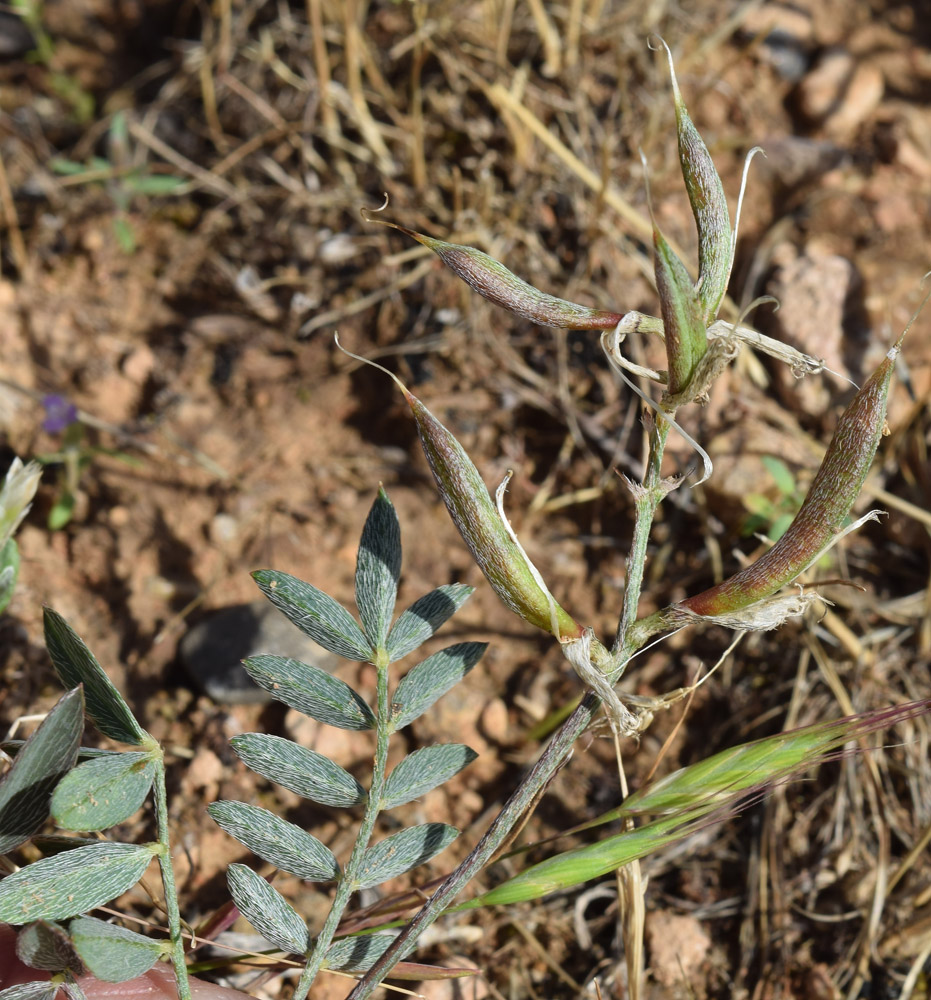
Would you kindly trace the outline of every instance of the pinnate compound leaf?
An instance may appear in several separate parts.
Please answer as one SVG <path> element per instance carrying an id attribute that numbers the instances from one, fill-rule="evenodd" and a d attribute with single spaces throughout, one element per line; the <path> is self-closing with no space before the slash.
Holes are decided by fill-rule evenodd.
<path id="1" fill-rule="evenodd" d="M 392 943 L 397 935 L 396 933 L 377 933 L 343 938 L 333 942 L 327 950 L 324 967 L 330 969 L 348 972 L 365 972 L 376 962 Z"/>
<path id="2" fill-rule="evenodd" d="M 356 884 L 357 888 L 368 888 L 382 883 L 426 862 L 450 845 L 460 833 L 456 828 L 440 823 L 429 823 L 400 831 L 369 847 L 363 858 Z"/>
<path id="3" fill-rule="evenodd" d="M 396 512 L 384 489 L 380 489 L 364 526 L 358 552 L 355 579 L 355 591 L 356 601 L 368 641 L 376 649 L 382 649 L 387 638 L 395 605 L 402 555 L 399 524 Z"/>
<path id="4" fill-rule="evenodd" d="M 23 743 L 12 765 L 0 782 L 0 854 L 6 854 L 30 838 L 42 825 L 49 815 L 51 796 L 56 785 L 74 765 L 84 724 L 84 702 L 82 689 L 76 688 L 64 695 L 29 739 Z"/>
<path id="5" fill-rule="evenodd" d="M 77 763 L 82 763 L 87 760 L 108 756 L 117 756 L 125 751 L 78 746 Z M 0 750 L 14 759 L 26 743 L 24 739 L 0 740 Z"/>
<path id="6" fill-rule="evenodd" d="M 394 727 L 397 731 L 418 717 L 465 676 L 479 660 L 487 647 L 488 643 L 468 642 L 450 646 L 432 655 L 413 667 L 399 683 L 392 701 Z"/>
<path id="7" fill-rule="evenodd" d="M 351 730 L 365 730 L 375 728 L 375 717 L 364 699 L 343 681 L 334 677 L 320 668 L 294 659 L 271 655 L 258 655 L 242 662 L 252 680 L 278 700 L 314 719 L 339 728 Z"/>
<path id="8" fill-rule="evenodd" d="M 319 882 L 333 881 L 339 877 L 340 869 L 333 854 L 321 841 L 266 809 L 231 800 L 224 800 L 210 804 L 207 811 L 223 830 L 265 860 L 279 868 L 306 881 Z"/>
<path id="9" fill-rule="evenodd" d="M 142 845 L 106 842 L 98 842 L 34 862 L 0 881 L 0 922 L 18 925 L 41 919 L 51 920 L 66 919 L 93 909 L 117 897 L 138 882 L 158 848 L 158 844 Z"/>
<path id="10" fill-rule="evenodd" d="M 96 978 L 108 983 L 121 983 L 142 975 L 149 970 L 166 951 L 166 942 L 146 937 L 130 930 L 92 917 L 82 916 L 70 922 L 69 929 L 72 939 L 83 962 Z"/>
<path id="11" fill-rule="evenodd" d="M 247 766 L 260 775 L 306 798 L 324 805 L 345 808 L 365 802 L 367 793 L 351 774 L 324 756 L 282 737 L 257 733 L 246 733 L 234 737 L 229 741 L 235 751 Z"/>
<path id="12" fill-rule="evenodd" d="M 478 756 L 474 751 L 462 744 L 441 744 L 420 749 L 407 756 L 396 766 L 388 777 L 382 802 L 382 808 L 387 809 L 407 803 L 449 780 Z"/>
<path id="13" fill-rule="evenodd" d="M 68 935 L 63 928 L 54 923 L 42 920 L 29 924 L 20 931 L 16 939 L 16 955 L 29 968 L 53 972 L 58 972 L 68 969 L 81 973 L 81 962 Z"/>
<path id="14" fill-rule="evenodd" d="M 231 894 L 239 910 L 262 936 L 286 953 L 306 954 L 310 943 L 309 933 L 305 922 L 273 886 L 247 866 L 240 864 L 230 864 L 227 870 L 227 880 Z"/>
<path id="15" fill-rule="evenodd" d="M 44 981 L 20 984 L 0 991 L 0 1000 L 55 1000 L 59 988 L 59 984 L 52 984 L 48 980 Z"/>
<path id="16" fill-rule="evenodd" d="M 58 825 L 65 829 L 76 831 L 95 831 L 109 828 L 125 820 L 140 808 L 151 787 L 155 774 L 155 762 L 150 754 L 142 752 L 129 752 L 116 755 L 95 758 L 80 765 L 61 780 L 52 796 L 52 815 Z"/>
<path id="17" fill-rule="evenodd" d="M 70 689 L 83 682 L 87 713 L 103 734 L 117 741 L 140 746 L 151 739 L 134 717 L 127 704 L 88 648 L 63 617 L 47 607 L 44 611 L 45 641 L 55 670 L 64 686 Z"/>
<path id="18" fill-rule="evenodd" d="M 473 587 L 457 583 L 439 587 L 419 599 L 399 617 L 392 628 L 387 640 L 386 647 L 391 663 L 399 660 L 417 648 L 434 634 L 464 603 L 474 591 Z"/>
<path id="19" fill-rule="evenodd" d="M 327 594 L 287 573 L 270 570 L 259 570 L 252 574 L 259 587 L 272 603 L 290 619 L 298 628 L 324 648 L 350 660 L 367 661 L 373 657 L 373 650 L 359 626 L 347 610 Z"/>

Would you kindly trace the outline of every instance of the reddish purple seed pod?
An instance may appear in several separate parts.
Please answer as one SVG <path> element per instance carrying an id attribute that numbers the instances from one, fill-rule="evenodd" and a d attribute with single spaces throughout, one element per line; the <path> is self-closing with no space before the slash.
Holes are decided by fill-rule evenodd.
<path id="1" fill-rule="evenodd" d="M 896 345 L 855 396 L 839 420 L 835 433 L 803 504 L 789 528 L 774 546 L 753 564 L 716 586 L 681 602 L 678 607 L 702 616 L 716 616 L 738 611 L 772 595 L 803 572 L 841 530 L 866 478 L 882 435 L 889 389 L 899 346 Z"/>
<path id="2" fill-rule="evenodd" d="M 514 274 L 498 261 L 476 248 L 438 240 L 392 222 L 376 220 L 407 235 L 435 252 L 453 272 L 487 300 L 537 324 L 563 329 L 582 330 L 612 330 L 622 318 L 622 313 L 585 306 L 544 293 Z"/>

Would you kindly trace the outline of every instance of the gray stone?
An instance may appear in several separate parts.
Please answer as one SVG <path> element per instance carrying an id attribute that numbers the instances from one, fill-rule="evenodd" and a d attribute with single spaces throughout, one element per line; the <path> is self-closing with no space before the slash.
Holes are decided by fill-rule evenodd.
<path id="1" fill-rule="evenodd" d="M 261 601 L 230 606 L 214 612 L 189 630 L 179 643 L 179 657 L 187 672 L 200 688 L 217 702 L 227 704 L 263 703 L 270 700 L 269 694 L 253 683 L 240 660 L 259 654 L 272 654 L 291 657 L 328 669 L 340 662 L 340 658 L 327 651 L 305 635 L 268 601 Z"/>

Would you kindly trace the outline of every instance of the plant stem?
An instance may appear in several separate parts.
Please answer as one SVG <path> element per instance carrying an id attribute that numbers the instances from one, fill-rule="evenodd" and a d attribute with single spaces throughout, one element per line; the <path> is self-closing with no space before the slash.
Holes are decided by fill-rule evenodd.
<path id="1" fill-rule="evenodd" d="M 452 900 L 488 862 L 552 776 L 568 757 L 576 741 L 585 730 L 601 704 L 600 699 L 590 690 L 548 745 L 536 763 L 524 778 L 469 856 L 451 873 L 398 937 L 347 996 L 346 1000 L 366 1000 L 397 963 L 409 942 L 414 941 L 441 915 Z M 634 491 L 637 504 L 634 534 L 628 566 L 628 578 L 622 619 L 615 650 L 615 671 L 618 677 L 635 649 L 630 648 L 636 632 L 629 627 L 635 622 L 646 558 L 647 543 L 656 509 L 673 484 L 664 482 L 660 474 L 663 452 L 671 425 L 658 415 L 652 430 L 644 483 Z"/>
<path id="2" fill-rule="evenodd" d="M 563 726 L 553 738 L 471 853 L 447 878 L 388 949 L 363 977 L 345 1000 L 362 1000 L 369 997 L 399 960 L 403 949 L 437 919 L 456 895 L 487 863 L 507 837 L 514 826 L 533 803 L 536 796 L 569 755 L 575 742 L 586 728 L 600 705 L 600 700 L 592 693 L 588 693 Z"/>
<path id="3" fill-rule="evenodd" d="M 635 522 L 630 551 L 627 562 L 628 571 L 622 613 L 613 650 L 616 664 L 612 680 L 615 684 L 622 674 L 630 657 L 639 647 L 632 643 L 631 627 L 636 620 L 646 561 L 648 543 L 656 510 L 671 487 L 670 483 L 664 482 L 661 476 L 661 468 L 665 445 L 671 426 L 662 416 L 656 413 L 650 435 L 650 444 L 643 483 L 632 488 L 635 504 Z"/>
<path id="4" fill-rule="evenodd" d="M 164 758 L 159 747 L 159 753 L 155 760 L 154 799 L 156 812 L 157 834 L 160 847 L 158 857 L 162 880 L 171 945 L 171 957 L 175 972 L 179 1000 L 191 1000 L 191 992 L 184 951 L 181 920 L 178 902 L 170 842 Z"/>
<path id="5" fill-rule="evenodd" d="M 293 995 L 293 1000 L 305 1000 L 324 959 L 356 885 L 356 880 L 380 810 L 386 781 L 389 740 L 391 733 L 388 681 L 388 657 L 384 650 L 379 650 L 376 664 L 377 680 L 376 746 L 372 780 L 363 817 L 353 850 L 340 879 L 330 910 L 317 938 Z"/>

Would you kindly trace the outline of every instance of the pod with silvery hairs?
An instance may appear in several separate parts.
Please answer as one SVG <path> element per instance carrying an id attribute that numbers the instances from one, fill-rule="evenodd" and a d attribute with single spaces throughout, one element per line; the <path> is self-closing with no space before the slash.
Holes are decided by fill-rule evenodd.
<path id="1" fill-rule="evenodd" d="M 889 350 L 883 361 L 858 392 L 841 417 L 821 465 L 798 513 L 787 530 L 772 548 L 752 564 L 721 583 L 681 602 L 664 612 L 670 625 L 706 619 L 737 628 L 773 628 L 789 614 L 797 613 L 805 598 L 794 597 L 786 599 L 785 614 L 767 600 L 794 580 L 845 532 L 844 523 L 865 481 L 882 435 L 892 375 L 902 339 Z"/>

